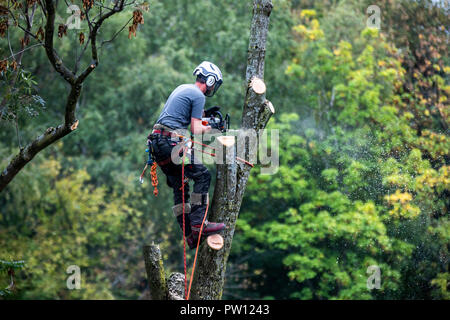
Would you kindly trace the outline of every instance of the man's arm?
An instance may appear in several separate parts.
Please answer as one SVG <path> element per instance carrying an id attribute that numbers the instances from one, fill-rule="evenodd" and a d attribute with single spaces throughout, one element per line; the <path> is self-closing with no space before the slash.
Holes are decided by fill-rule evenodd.
<path id="1" fill-rule="evenodd" d="M 211 126 L 204 126 L 201 119 L 196 119 L 198 118 L 191 117 L 191 132 L 194 134 L 201 134 L 205 132 L 207 132 L 211 130 Z"/>

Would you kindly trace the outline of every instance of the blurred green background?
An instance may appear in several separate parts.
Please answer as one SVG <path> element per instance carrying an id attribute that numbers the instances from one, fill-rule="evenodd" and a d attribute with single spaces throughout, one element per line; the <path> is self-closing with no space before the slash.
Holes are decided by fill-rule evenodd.
<path id="1" fill-rule="evenodd" d="M 280 130 L 280 168 L 275 175 L 260 175 L 258 165 L 252 172 L 242 206 L 227 270 L 223 299 L 449 299 L 449 156 L 448 107 L 450 66 L 448 60 L 449 2 L 390 0 L 376 1 L 380 11 L 380 29 L 367 28 L 369 1 L 302 1 L 274 0 L 267 44 L 265 79 L 268 97 L 277 110 L 268 127 Z M 171 91 L 181 83 L 193 83 L 193 68 L 203 60 L 214 61 L 222 70 L 225 82 L 214 97 L 207 99 L 207 106 L 219 105 L 232 116 L 232 128 L 238 129 L 245 90 L 245 72 L 252 1 L 223 1 L 151 0 L 135 38 L 129 39 L 126 30 L 100 50 L 100 64 L 84 84 L 77 111 L 80 122 L 77 130 L 41 153 L 23 169 L 0 195 L 0 260 L 26 262 L 16 270 L 16 291 L 5 298 L 22 299 L 138 299 L 147 297 L 146 279 L 141 247 L 153 241 L 160 243 L 167 272 L 183 272 L 182 234 L 171 212 L 172 194 L 159 170 L 160 194 L 154 198 L 148 176 L 143 186 L 137 181 L 146 160 L 146 137 Z M 68 87 L 50 65 L 42 47 L 24 53 L 20 79 L 6 109 L 14 119 L 3 114 L 0 123 L 0 158 L 2 171 L 19 148 L 51 126 L 61 124 Z M 67 30 L 67 36 L 55 39 L 56 49 L 70 68 L 82 48 L 78 33 L 87 31 L 87 25 L 82 23 L 82 30 Z M 106 21 L 100 35 L 107 40 L 132 17 L 132 7 Z M 68 265 L 79 265 L 82 277 L 81 290 L 67 290 Z M 368 267 L 374 265 L 381 269 L 381 288 L 368 290 Z M 10 27 L 11 43 L 17 51 L 24 33 Z M 11 67 L 0 76 L 1 95 L 10 83 Z M 10 55 L 7 38 L 0 38 L 0 60 Z M 0 268 L 0 290 L 8 285 L 7 267 Z"/>

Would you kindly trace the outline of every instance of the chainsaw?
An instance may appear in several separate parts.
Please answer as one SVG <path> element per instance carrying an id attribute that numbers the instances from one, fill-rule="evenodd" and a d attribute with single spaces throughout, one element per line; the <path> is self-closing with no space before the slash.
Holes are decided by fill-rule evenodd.
<path id="1" fill-rule="evenodd" d="M 222 114 L 219 110 L 221 106 L 214 106 L 204 111 L 204 117 L 202 117 L 202 124 L 206 126 L 211 126 L 211 128 L 221 130 L 219 131 L 226 132 L 230 127 L 230 118 L 229 114 L 226 114 L 224 118 Z"/>

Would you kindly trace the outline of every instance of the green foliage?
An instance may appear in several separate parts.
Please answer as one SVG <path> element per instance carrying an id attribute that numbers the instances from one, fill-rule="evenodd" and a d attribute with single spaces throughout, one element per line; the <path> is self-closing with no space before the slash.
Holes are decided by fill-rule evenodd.
<path id="1" fill-rule="evenodd" d="M 36 117 L 42 110 L 45 104 L 45 102 L 40 96 L 36 94 L 36 88 L 37 84 L 31 72 L 22 69 L 14 70 L 9 70 L 9 69 L 1 73 L 0 82 L 1 85 L 0 96 L 6 102 L 0 113 L 0 120 L 15 121 L 19 116 L 28 115 L 26 116 Z M 14 87 L 8 84 L 14 81 Z"/>
<path id="2" fill-rule="evenodd" d="M 28 194 L 30 190 L 18 190 L 14 187 L 8 190 L 5 196 L 9 201 L 2 204 L 2 218 L 1 223 L 3 232 L 8 235 L 8 240 L 0 250 L 0 255 L 20 257 L 28 263 L 21 273 L 20 285 L 22 298 L 48 299 L 58 298 L 93 299 L 109 299 L 116 295 L 132 294 L 135 284 L 129 282 L 143 267 L 143 262 L 139 259 L 143 244 L 153 227 L 152 223 L 139 211 L 130 207 L 127 203 L 130 194 L 126 192 L 119 195 L 115 193 L 107 195 L 106 188 L 89 184 L 90 176 L 85 170 L 78 170 L 62 174 L 60 162 L 50 158 L 37 166 L 33 164 L 29 174 L 35 179 L 28 188 L 36 188 L 39 180 L 44 183 L 39 184 L 39 194 L 26 202 L 21 206 L 16 205 L 21 193 Z M 66 270 L 69 265 L 77 265 L 81 268 L 82 284 L 81 290 L 66 290 Z M 123 273 L 125 267 L 127 272 Z"/>
<path id="3" fill-rule="evenodd" d="M 395 103 L 402 93 L 397 90 L 405 75 L 397 50 L 375 29 L 363 29 L 354 39 L 337 41 L 336 46 L 325 37 L 314 11 L 303 11 L 300 15 L 304 22 L 292 29 L 299 38 L 296 55 L 285 71 L 296 82 L 307 106 L 298 112 L 306 117 L 300 120 L 296 114 L 282 114 L 277 123 L 272 123 L 271 128 L 280 128 L 280 168 L 276 176 L 260 176 L 253 171 L 249 185 L 249 200 L 245 203 L 238 223 L 240 234 L 235 256 L 254 252 L 248 262 L 249 267 L 269 269 L 268 264 L 276 265 L 277 271 L 250 285 L 259 292 L 277 292 L 276 298 L 310 299 L 445 298 L 448 251 L 448 224 L 446 195 L 449 189 L 448 166 L 433 168 L 430 159 L 425 158 L 419 146 L 423 137 L 411 128 L 408 114 L 402 113 Z M 381 268 L 382 281 L 380 290 L 369 290 L 366 285 L 367 269 L 371 264 Z M 410 286 L 419 277 L 410 278 L 413 268 L 420 268 L 420 286 Z M 271 252 L 280 258 L 282 264 L 263 258 L 259 256 Z M 328 25 L 332 25 L 339 9 L 326 19 Z M 279 287 L 275 277 L 279 277 L 285 273 L 285 281 Z"/>

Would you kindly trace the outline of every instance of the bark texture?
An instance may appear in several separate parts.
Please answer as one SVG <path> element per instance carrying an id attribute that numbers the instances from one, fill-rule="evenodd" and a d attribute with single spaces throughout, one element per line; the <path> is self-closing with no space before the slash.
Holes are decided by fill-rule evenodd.
<path id="1" fill-rule="evenodd" d="M 158 245 L 153 244 L 151 245 L 144 246 L 143 251 L 145 265 L 147 276 L 150 292 L 150 296 L 152 300 L 166 300 L 168 297 L 168 288 L 166 282 L 165 273 L 162 259 L 160 249 Z"/>
<path id="2" fill-rule="evenodd" d="M 149 288 L 150 300 L 184 300 L 184 275 L 180 273 L 172 273 L 166 281 L 166 277 L 159 245 L 153 244 L 144 246 L 143 250 L 143 254 L 145 265 Z"/>

